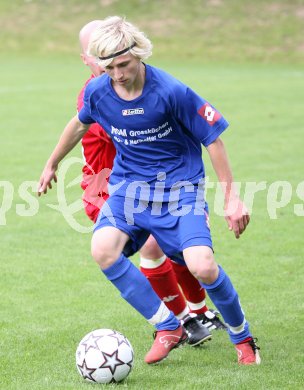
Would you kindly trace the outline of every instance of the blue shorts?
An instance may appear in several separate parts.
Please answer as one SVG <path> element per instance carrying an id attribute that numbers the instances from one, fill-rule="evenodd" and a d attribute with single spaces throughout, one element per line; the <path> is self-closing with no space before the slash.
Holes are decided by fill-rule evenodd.
<path id="1" fill-rule="evenodd" d="M 107 226 L 113 226 L 124 232 L 130 237 L 130 241 L 126 245 L 123 252 L 126 256 L 131 256 L 143 246 L 150 234 L 152 234 L 165 254 L 173 260 L 179 263 L 184 264 L 182 252 L 185 248 L 193 246 L 207 246 L 212 248 L 212 242 L 209 225 L 208 212 L 208 208 L 207 203 L 200 202 L 199 206 L 194 194 L 188 192 L 176 202 L 166 202 L 158 203 L 154 202 L 138 201 L 136 205 L 138 212 L 131 213 L 130 210 L 134 210 L 134 200 L 129 200 L 123 197 L 116 195 L 112 195 L 106 202 L 101 210 L 95 225 L 94 231 Z"/>

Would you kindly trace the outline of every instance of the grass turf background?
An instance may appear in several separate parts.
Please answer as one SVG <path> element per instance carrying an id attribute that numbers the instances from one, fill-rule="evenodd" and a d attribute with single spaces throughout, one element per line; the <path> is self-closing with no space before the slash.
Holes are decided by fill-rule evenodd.
<path id="1" fill-rule="evenodd" d="M 303 100 L 304 96 L 303 47 L 303 6 L 301 1 L 254 2 L 221 1 L 197 2 L 93 1 L 87 4 L 77 1 L 12 1 L 0 3 L 2 34 L 1 44 L 0 111 L 2 119 L 0 153 L 1 180 L 11 182 L 15 196 L 0 230 L 1 249 L 0 354 L 0 389 L 86 389 L 92 386 L 82 381 L 74 366 L 74 354 L 78 343 L 85 333 L 98 327 L 112 327 L 127 335 L 135 350 L 135 367 L 128 379 L 118 387 L 134 389 L 196 389 L 206 386 L 218 389 L 299 389 L 303 387 L 303 357 L 302 324 L 304 319 L 303 294 L 303 217 L 295 216 L 294 205 L 303 205 L 303 191 L 296 192 L 298 184 L 303 181 Z M 212 342 L 201 348 L 195 349 L 188 347 L 173 352 L 167 360 L 157 367 L 144 365 L 143 358 L 151 343 L 151 327 L 122 301 L 117 292 L 102 276 L 90 256 L 90 234 L 81 234 L 72 229 L 61 214 L 47 206 L 58 202 L 56 189 L 38 201 L 38 213 L 30 217 L 20 217 L 20 204 L 27 205 L 17 192 L 23 182 L 38 179 L 44 164 L 67 120 L 75 113 L 76 94 L 89 74 L 78 59 L 77 33 L 80 27 L 89 20 L 116 13 L 125 14 L 147 31 L 156 46 L 150 62 L 167 70 L 188 84 L 210 101 L 226 116 L 232 126 L 224 135 L 236 181 L 266 181 L 266 189 L 255 195 L 250 226 L 239 242 L 228 232 L 224 219 L 215 213 L 215 190 L 208 190 L 213 237 L 217 260 L 225 267 L 237 288 L 254 334 L 259 337 L 263 362 L 260 367 L 238 367 L 234 350 L 224 333 L 215 333 Z M 277 180 L 289 182 L 293 191 L 287 205 L 277 210 L 277 220 L 269 217 L 269 186 Z M 70 204 L 81 196 L 81 190 L 75 185 L 65 191 Z M 80 224 L 90 226 L 82 211 L 74 216 Z M 79 174 L 80 166 L 74 165 L 67 178 L 72 179 Z M 211 181 L 216 180 L 207 158 L 207 169 Z M 0 203 L 4 196 L 3 186 L 0 186 Z M 81 157 L 78 147 L 71 155 Z"/>

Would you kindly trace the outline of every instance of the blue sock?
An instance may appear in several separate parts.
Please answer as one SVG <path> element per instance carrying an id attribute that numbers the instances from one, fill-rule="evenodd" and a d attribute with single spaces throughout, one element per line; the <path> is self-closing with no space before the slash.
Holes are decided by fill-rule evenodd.
<path id="1" fill-rule="evenodd" d="M 239 301 L 238 295 L 225 271 L 219 266 L 219 274 L 217 280 L 213 283 L 209 285 L 202 283 L 212 301 L 218 309 L 229 327 L 229 335 L 232 342 L 236 344 L 244 340 L 249 337 L 252 337 L 249 330 L 249 326 L 246 320 Z"/>
<path id="2" fill-rule="evenodd" d="M 154 291 L 146 277 L 140 272 L 138 268 L 134 266 L 132 262 L 122 254 L 115 263 L 108 268 L 102 271 L 105 275 L 115 286 L 120 292 L 122 297 L 141 314 L 152 324 L 155 325 L 157 330 L 174 330 L 180 325 L 173 313 L 169 311 Z"/>

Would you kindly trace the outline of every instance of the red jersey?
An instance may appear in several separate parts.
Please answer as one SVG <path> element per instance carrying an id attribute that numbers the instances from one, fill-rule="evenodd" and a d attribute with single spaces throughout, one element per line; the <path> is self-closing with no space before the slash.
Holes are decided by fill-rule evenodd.
<path id="1" fill-rule="evenodd" d="M 83 198 L 86 203 L 90 203 L 100 208 L 102 204 L 102 200 L 107 197 L 108 192 L 106 186 L 106 180 L 109 176 L 109 173 L 113 166 L 113 161 L 116 154 L 116 150 L 111 139 L 100 125 L 96 123 L 92 124 L 87 132 L 82 139 L 82 150 L 85 163 L 82 170 L 83 174 L 83 179 L 81 183 L 81 187 L 85 192 Z M 93 74 L 90 79 L 86 81 L 84 86 L 78 96 L 77 107 L 78 113 L 83 105 L 83 100 L 85 88 L 88 83 L 94 76 Z"/>

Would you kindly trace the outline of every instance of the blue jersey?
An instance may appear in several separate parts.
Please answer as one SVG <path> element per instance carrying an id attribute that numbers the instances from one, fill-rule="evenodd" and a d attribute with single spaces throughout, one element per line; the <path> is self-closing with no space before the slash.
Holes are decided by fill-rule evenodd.
<path id="1" fill-rule="evenodd" d="M 167 198 L 170 191 L 179 182 L 186 182 L 194 185 L 200 182 L 205 175 L 202 155 L 201 144 L 207 146 L 214 141 L 228 127 L 228 123 L 218 111 L 206 101 L 187 86 L 165 72 L 152 66 L 146 65 L 146 77 L 142 95 L 133 100 L 128 101 L 118 97 L 111 84 L 111 79 L 106 75 L 92 79 L 86 88 L 83 107 L 79 114 L 79 119 L 82 123 L 89 124 L 98 122 L 111 137 L 115 145 L 117 152 L 110 180 L 111 187 L 119 188 L 117 192 L 124 196 L 129 185 L 134 182 L 142 182 L 140 198 L 146 197 L 150 200 L 156 200 L 154 192 L 155 185 L 162 188 L 163 200 Z M 137 191 L 135 197 L 140 196 Z"/>

